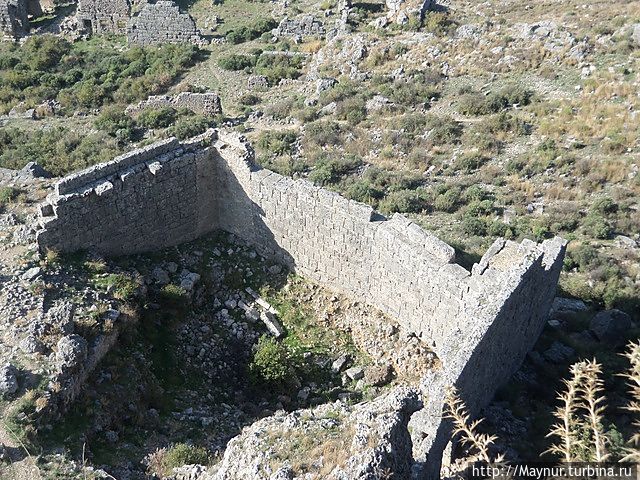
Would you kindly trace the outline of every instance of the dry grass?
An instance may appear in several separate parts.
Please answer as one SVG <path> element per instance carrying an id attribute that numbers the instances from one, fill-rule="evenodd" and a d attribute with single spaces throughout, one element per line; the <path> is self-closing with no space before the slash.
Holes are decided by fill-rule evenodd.
<path id="1" fill-rule="evenodd" d="M 628 410 L 640 417 L 640 340 L 638 343 L 632 343 L 631 342 L 625 355 L 629 360 L 631 364 L 629 371 L 625 376 L 629 381 L 629 386 L 632 399 L 628 406 Z M 629 441 L 629 445 L 626 450 L 627 456 L 622 460 L 636 463 L 640 463 L 640 418 L 635 419 L 634 425 L 636 432 Z"/>

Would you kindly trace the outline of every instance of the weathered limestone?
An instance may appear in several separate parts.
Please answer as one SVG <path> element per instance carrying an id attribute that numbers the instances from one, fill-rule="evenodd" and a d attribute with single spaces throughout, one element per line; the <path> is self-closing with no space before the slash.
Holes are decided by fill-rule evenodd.
<path id="1" fill-rule="evenodd" d="M 131 9 L 130 0 L 79 0 L 76 15 L 80 28 L 84 31 L 91 34 L 103 34 L 107 33 L 124 34 L 126 31 Z"/>
<path id="2" fill-rule="evenodd" d="M 178 6 L 172 1 L 162 0 L 155 3 L 146 4 L 137 16 L 131 18 L 127 30 L 128 43 L 143 45 L 148 45 L 164 43 L 190 43 L 198 45 L 206 43 L 191 16 L 186 13 L 181 13 Z"/>
<path id="3" fill-rule="evenodd" d="M 0 38 L 11 39 L 16 39 L 26 34 L 29 28 L 28 15 L 27 0 L 0 0 Z"/>
<path id="4" fill-rule="evenodd" d="M 415 18 L 421 20 L 434 3 L 433 0 L 386 0 L 387 12 L 387 18 L 393 22 L 400 24 L 405 24 L 409 22 L 410 18 Z"/>
<path id="5" fill-rule="evenodd" d="M 433 347 L 442 363 L 442 369 L 423 379 L 421 388 L 427 404 L 411 418 L 416 478 L 438 478 L 441 455 L 449 438 L 448 422 L 442 420 L 444 390 L 450 385 L 456 385 L 473 414 L 489 402 L 497 388 L 516 370 L 542 330 L 553 298 L 564 256 L 565 242 L 558 238 L 540 243 L 497 240 L 471 272 L 454 263 L 454 249 L 399 214 L 387 220 L 370 207 L 347 199 L 306 182 L 285 177 L 255 165 L 252 149 L 239 135 L 213 132 L 184 143 L 166 140 L 61 180 L 43 208 L 43 228 L 37 239 L 41 249 L 52 248 L 64 251 L 93 248 L 109 256 L 147 251 L 183 243 L 217 228 L 231 232 L 253 245 L 263 255 L 277 259 L 299 273 L 319 283 L 342 291 L 355 299 L 379 308 Z"/>
<path id="6" fill-rule="evenodd" d="M 195 113 L 212 117 L 221 114 L 222 110 L 220 98 L 217 94 L 209 92 L 203 93 L 182 92 L 175 96 L 165 95 L 152 96 L 145 100 L 138 103 L 138 104 L 127 107 L 126 114 L 134 114 L 142 111 L 148 108 L 153 108 L 172 107 L 177 109 L 186 108 Z"/>

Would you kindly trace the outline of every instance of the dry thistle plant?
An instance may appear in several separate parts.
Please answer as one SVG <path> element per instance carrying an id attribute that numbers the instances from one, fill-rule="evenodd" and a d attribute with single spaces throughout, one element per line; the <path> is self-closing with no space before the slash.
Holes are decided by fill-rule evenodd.
<path id="1" fill-rule="evenodd" d="M 631 366 L 629 373 L 624 375 L 629 381 L 629 385 L 632 399 L 627 409 L 633 413 L 640 414 L 640 341 L 636 343 L 631 342 L 625 355 L 630 360 Z M 625 449 L 627 454 L 622 461 L 640 463 L 640 419 L 636 419 L 633 424 L 636 429 L 636 432 L 629 441 L 629 447 Z"/>
<path id="2" fill-rule="evenodd" d="M 553 415 L 559 420 L 552 428 L 547 437 L 553 436 L 558 437 L 558 443 L 553 444 L 545 453 L 550 453 L 559 455 L 567 462 L 574 460 L 574 452 L 576 448 L 581 445 L 581 441 L 576 434 L 576 412 L 580 404 L 579 396 L 580 386 L 584 379 L 584 361 L 571 366 L 571 378 L 563 381 L 567 390 L 557 397 L 562 403 L 557 408 Z"/>
<path id="3" fill-rule="evenodd" d="M 584 381 L 579 388 L 579 393 L 587 416 L 588 424 L 593 435 L 594 451 L 594 460 L 598 462 L 603 462 L 607 460 L 609 455 L 606 451 L 607 437 L 604 431 L 603 416 L 605 409 L 605 397 L 602 395 L 603 391 L 603 382 L 601 378 L 602 368 L 595 360 L 584 362 Z"/>
<path id="4" fill-rule="evenodd" d="M 445 403 L 448 408 L 444 418 L 451 418 L 454 424 L 454 436 L 460 434 L 462 443 L 475 449 L 478 453 L 483 461 L 487 463 L 495 462 L 499 463 L 504 461 L 504 455 L 499 455 L 493 461 L 489 453 L 489 449 L 496 439 L 496 435 L 489 435 L 477 432 L 477 427 L 481 423 L 482 419 L 471 421 L 464 402 L 460 399 L 455 388 L 450 387 L 445 398 Z"/>

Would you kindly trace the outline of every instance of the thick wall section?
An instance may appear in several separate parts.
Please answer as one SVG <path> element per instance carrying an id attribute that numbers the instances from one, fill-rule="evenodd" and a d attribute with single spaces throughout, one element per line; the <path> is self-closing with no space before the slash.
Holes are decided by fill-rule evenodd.
<path id="1" fill-rule="evenodd" d="M 182 144 L 172 139 L 130 152 L 107 163 L 101 164 L 60 180 L 56 187 L 56 192 L 48 197 L 48 202 L 42 207 L 43 229 L 38 236 L 38 242 L 41 247 L 65 252 L 83 249 L 93 249 L 112 256 L 149 251 L 178 244 L 195 239 L 214 228 L 216 212 L 212 164 L 213 151 L 208 137 L 205 145 L 201 138 Z"/>

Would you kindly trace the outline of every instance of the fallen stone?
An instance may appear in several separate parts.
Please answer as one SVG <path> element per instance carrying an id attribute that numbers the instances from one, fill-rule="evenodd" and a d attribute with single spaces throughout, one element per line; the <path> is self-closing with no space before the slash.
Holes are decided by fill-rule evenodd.
<path id="1" fill-rule="evenodd" d="M 347 354 L 343 354 L 335 360 L 332 364 L 332 371 L 336 373 L 338 373 L 342 371 L 348 364 L 350 360 L 350 358 Z"/>
<path id="2" fill-rule="evenodd" d="M 33 280 L 40 275 L 41 271 L 41 267 L 33 267 L 29 269 L 22 275 L 22 279 L 29 282 Z"/>
<path id="3" fill-rule="evenodd" d="M 560 297 L 555 297 L 552 304 L 551 310 L 552 314 L 558 312 L 577 312 L 584 311 L 588 310 L 588 306 L 581 300 L 577 299 L 566 298 Z"/>
<path id="4" fill-rule="evenodd" d="M 159 284 L 160 285 L 166 285 L 170 283 L 170 279 L 169 274 L 165 270 L 160 267 L 156 267 L 152 272 L 151 276 L 155 283 Z"/>
<path id="5" fill-rule="evenodd" d="M 345 373 L 349 379 L 353 380 L 354 381 L 362 379 L 364 376 L 364 371 L 361 367 L 357 366 L 355 366 L 346 370 Z"/>
<path id="6" fill-rule="evenodd" d="M 275 315 L 270 312 L 263 312 L 260 314 L 260 318 L 266 326 L 270 333 L 275 337 L 279 339 L 285 336 L 285 331 L 284 329 L 275 316 Z"/>

